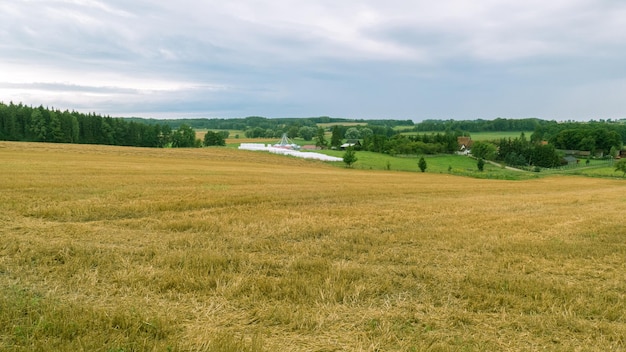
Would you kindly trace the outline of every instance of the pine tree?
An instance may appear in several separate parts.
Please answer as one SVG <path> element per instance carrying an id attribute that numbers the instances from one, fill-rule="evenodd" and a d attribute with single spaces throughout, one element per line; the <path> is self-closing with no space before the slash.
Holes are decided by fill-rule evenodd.
<path id="1" fill-rule="evenodd" d="M 336 125 L 334 127 L 333 125 L 331 140 L 331 146 L 334 147 L 339 147 L 341 144 L 342 137 L 340 136 L 341 132 L 340 128 Z"/>
<path id="2" fill-rule="evenodd" d="M 47 127 L 48 125 L 46 120 L 42 113 L 39 109 L 34 109 L 31 114 L 31 130 L 35 138 L 35 141 L 44 142 L 47 140 Z"/>
<path id="3" fill-rule="evenodd" d="M 325 132 L 323 128 L 319 127 L 318 127 L 316 136 L 315 141 L 316 139 L 316 147 L 322 148 L 323 149 L 327 147 L 327 142 L 325 138 Z"/>

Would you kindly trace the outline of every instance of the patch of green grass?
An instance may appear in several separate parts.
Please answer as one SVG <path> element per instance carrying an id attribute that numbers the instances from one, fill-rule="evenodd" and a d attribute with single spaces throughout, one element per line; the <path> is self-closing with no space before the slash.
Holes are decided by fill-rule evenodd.
<path id="1" fill-rule="evenodd" d="M 444 173 L 456 175 L 487 179 L 498 179 L 517 180 L 537 178 L 539 174 L 526 171 L 518 171 L 506 169 L 490 163 L 486 163 L 482 172 L 478 170 L 477 164 L 477 160 L 466 156 L 456 155 L 439 154 L 441 155 L 424 156 L 427 163 L 426 173 Z M 391 156 L 386 154 L 363 151 L 358 151 L 356 154 L 358 160 L 354 165 L 354 169 L 377 170 L 382 170 L 420 172 L 418 165 L 419 156 Z M 342 157 L 345 152 L 334 150 L 325 150 L 321 153 L 338 157 Z M 336 165 L 344 165 L 341 163 L 336 163 Z"/>
<path id="2" fill-rule="evenodd" d="M 590 159 L 587 165 L 587 159 L 581 158 L 580 157 L 578 165 L 570 165 L 549 169 L 541 169 L 541 174 L 546 176 L 549 175 L 575 175 L 591 177 L 612 178 L 617 178 L 621 177 L 622 173 L 616 172 L 611 162 L 605 159 Z"/>
<path id="3" fill-rule="evenodd" d="M 510 138 L 512 139 L 520 137 L 521 133 L 524 133 L 526 138 L 529 139 L 533 132 L 534 131 L 506 131 L 502 132 L 471 132 L 470 137 L 475 141 L 488 141 L 499 140 L 503 138 Z"/>
<path id="4" fill-rule="evenodd" d="M 591 177 L 614 178 L 623 178 L 623 173 L 619 171 L 615 171 L 615 168 L 606 166 L 602 167 L 583 167 L 564 172 L 568 174 L 581 175 Z"/>
<path id="5" fill-rule="evenodd" d="M 438 156 L 425 157 L 428 165 L 427 172 L 448 173 L 455 175 L 466 176 L 477 178 L 492 179 L 518 180 L 529 179 L 538 177 L 537 174 L 526 171 L 511 170 L 498 165 L 495 165 L 488 162 L 485 163 L 483 171 L 479 171 L 477 166 L 478 160 L 466 156 L 454 155 L 436 155 Z"/>

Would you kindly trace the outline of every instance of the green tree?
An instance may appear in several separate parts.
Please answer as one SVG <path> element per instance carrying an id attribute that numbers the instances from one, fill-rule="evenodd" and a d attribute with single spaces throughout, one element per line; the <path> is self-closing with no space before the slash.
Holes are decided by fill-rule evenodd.
<path id="1" fill-rule="evenodd" d="M 623 177 L 625 177 L 626 175 L 626 159 L 620 159 L 615 165 L 615 171 L 619 171 L 623 172 Z"/>
<path id="2" fill-rule="evenodd" d="M 582 138 L 578 144 L 578 149 L 586 151 L 592 151 L 592 155 L 595 151 L 596 147 L 596 141 L 594 137 L 592 136 L 587 136 Z"/>
<path id="3" fill-rule="evenodd" d="M 40 109 L 34 109 L 31 114 L 31 131 L 35 137 L 35 141 L 44 142 L 47 140 L 47 128 L 48 124 Z"/>
<path id="4" fill-rule="evenodd" d="M 259 138 L 265 136 L 266 132 L 266 130 L 260 127 L 256 127 L 245 130 L 245 134 L 246 138 Z"/>
<path id="5" fill-rule="evenodd" d="M 291 126 L 290 126 L 287 132 L 287 134 L 288 138 L 292 139 L 297 137 L 298 135 L 299 130 L 298 126 L 294 125 L 293 125 Z"/>
<path id="6" fill-rule="evenodd" d="M 535 127 L 534 131 L 531 135 L 531 142 L 535 143 L 539 143 L 542 141 L 543 141 L 545 133 L 545 128 L 542 126 L 538 124 Z"/>
<path id="7" fill-rule="evenodd" d="M 103 138 L 102 142 L 106 144 L 113 145 L 115 144 L 115 131 L 113 127 L 107 121 L 103 121 L 101 131 Z M 129 127 L 129 131 L 130 133 L 130 129 Z"/>
<path id="8" fill-rule="evenodd" d="M 343 156 L 343 160 L 347 167 L 351 167 L 358 159 L 357 160 L 356 154 L 353 147 L 350 147 L 346 149 L 346 151 Z"/>
<path id="9" fill-rule="evenodd" d="M 360 130 L 360 138 L 367 138 L 372 136 L 373 134 L 373 133 L 372 129 L 366 127 L 361 129 Z"/>
<path id="10" fill-rule="evenodd" d="M 223 136 L 224 135 L 218 132 L 208 131 L 207 132 L 204 136 L 203 142 L 204 146 L 225 146 L 225 140 Z"/>
<path id="11" fill-rule="evenodd" d="M 318 126 L 315 139 L 316 143 L 316 147 L 322 148 L 322 149 L 326 148 L 328 143 L 325 138 L 325 132 L 323 128 L 319 127 Z"/>
<path id="12" fill-rule="evenodd" d="M 361 134 L 359 130 L 357 128 L 353 127 L 346 129 L 345 138 L 348 139 L 357 139 L 361 138 Z"/>
<path id="13" fill-rule="evenodd" d="M 61 142 L 66 142 L 65 136 L 59 116 L 53 111 L 51 111 L 50 114 L 50 127 L 51 141 L 54 142 L 60 143 Z"/>
<path id="14" fill-rule="evenodd" d="M 78 143 L 80 134 L 79 128 L 79 124 L 78 120 L 76 116 L 71 116 L 70 121 L 71 119 L 71 142 L 74 143 Z"/>
<path id="15" fill-rule="evenodd" d="M 484 161 L 482 158 L 479 158 L 477 164 L 477 166 L 478 170 L 482 172 L 484 169 L 485 162 Z"/>
<path id="16" fill-rule="evenodd" d="M 420 157 L 420 158 L 418 162 L 418 167 L 420 168 L 421 172 L 425 172 L 425 171 L 427 168 L 427 163 L 424 157 Z"/>
<path id="17" fill-rule="evenodd" d="M 196 146 L 195 132 L 190 126 L 186 124 L 182 124 L 178 129 L 172 133 L 172 147 L 183 148 L 191 148 Z"/>
<path id="18" fill-rule="evenodd" d="M 342 139 L 340 127 L 336 125 L 332 127 L 331 146 L 334 147 L 339 147 L 341 144 Z"/>
<path id="19" fill-rule="evenodd" d="M 298 135 L 306 141 L 310 141 L 314 138 L 313 137 L 317 131 L 314 127 L 304 126 L 298 130 Z"/>
<path id="20" fill-rule="evenodd" d="M 497 154 L 497 148 L 494 144 L 487 142 L 475 141 L 471 148 L 471 154 L 477 158 L 481 159 L 494 160 Z"/>
<path id="21" fill-rule="evenodd" d="M 532 149 L 531 157 L 533 165 L 548 168 L 559 166 L 561 158 L 556 150 L 553 145 L 546 145 L 536 144 Z"/>

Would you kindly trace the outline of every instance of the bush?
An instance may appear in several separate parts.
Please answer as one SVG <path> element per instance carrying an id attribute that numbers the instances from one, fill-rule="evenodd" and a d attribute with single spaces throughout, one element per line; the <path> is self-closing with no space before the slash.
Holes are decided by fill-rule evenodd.
<path id="1" fill-rule="evenodd" d="M 418 167 L 420 168 L 421 172 L 425 172 L 425 171 L 427 168 L 427 164 L 424 158 L 425 157 L 420 157 L 419 161 L 418 162 Z"/>
<path id="2" fill-rule="evenodd" d="M 356 158 L 356 154 L 353 147 L 350 147 L 346 149 L 346 151 L 343 156 L 343 160 L 347 167 L 351 167 L 353 163 L 355 163 L 358 159 Z"/>

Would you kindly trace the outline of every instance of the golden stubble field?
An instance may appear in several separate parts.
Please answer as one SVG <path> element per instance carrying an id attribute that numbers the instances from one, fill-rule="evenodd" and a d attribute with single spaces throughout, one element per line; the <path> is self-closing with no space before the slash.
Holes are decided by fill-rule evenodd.
<path id="1" fill-rule="evenodd" d="M 479 180 L 438 174 L 355 170 L 282 156 L 228 149 L 175 150 L 0 142 L 0 350 L 7 351 L 448 351 L 605 351 L 626 349 L 626 226 L 626 181 L 570 177 L 554 177 L 528 181 Z"/>

